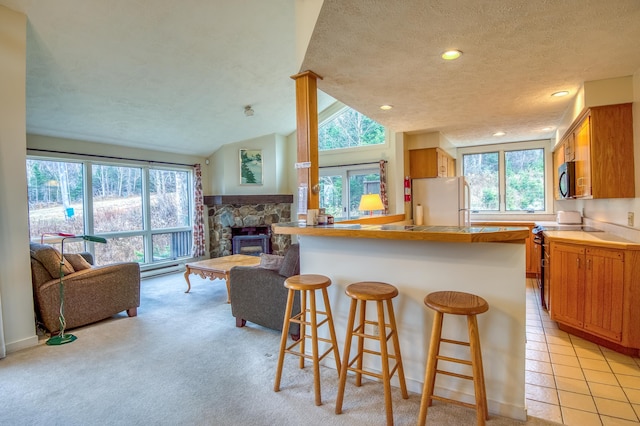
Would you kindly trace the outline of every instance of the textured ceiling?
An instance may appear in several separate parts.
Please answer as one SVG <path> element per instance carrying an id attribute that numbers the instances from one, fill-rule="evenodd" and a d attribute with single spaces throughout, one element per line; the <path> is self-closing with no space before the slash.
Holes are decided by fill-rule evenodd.
<path id="1" fill-rule="evenodd" d="M 571 99 L 550 98 L 549 93 L 566 88 L 574 94 L 584 81 L 629 75 L 640 69 L 640 0 L 441 0 L 364 1 L 325 0 L 302 67 L 298 68 L 295 56 L 295 5 L 297 0 L 180 0 L 109 0 L 0 0 L 0 4 L 27 14 L 27 131 L 33 133 L 206 156 L 225 144 L 274 133 L 287 134 L 295 130 L 295 86 L 290 76 L 307 68 L 324 77 L 317 85 L 325 92 L 396 131 L 439 131 L 456 145 L 498 142 L 491 134 L 500 129 L 508 133 L 502 140 L 514 141 L 552 137 L 553 132 L 540 129 L 558 124 Z M 460 60 L 446 64 L 438 57 L 442 51 L 457 47 L 465 53 Z M 243 110 L 250 103 L 255 111 L 254 117 L 245 117 Z M 320 93 L 320 110 L 332 100 Z M 382 113 L 377 106 L 388 103 L 395 108 Z"/>
<path id="2" fill-rule="evenodd" d="M 546 126 L 556 127 L 582 82 L 630 75 L 640 69 L 640 0 L 407 0 L 397 1 L 377 0 L 359 1 L 325 0 L 302 67 L 312 70 L 324 78 L 317 86 L 341 101 L 396 131 L 439 131 L 456 146 L 549 138 L 554 136 L 554 131 L 542 131 Z M 462 50 L 464 54 L 458 61 L 446 62 L 440 58 L 440 53 L 453 48 Z M 549 97 L 552 92 L 567 89 L 572 94 L 564 98 Z M 392 104 L 392 111 L 380 111 L 379 105 Z M 508 133 L 499 139 L 491 135 L 500 130 Z"/>
<path id="3" fill-rule="evenodd" d="M 166 151 L 208 156 L 221 145 L 274 133 L 288 134 L 295 130 L 295 82 L 289 77 L 299 71 L 295 55 L 295 0 L 244 0 L 240 1 L 210 0 L 135 0 L 60 0 L 52 1 L 0 0 L 0 4 L 27 14 L 27 132 Z M 252 105 L 255 113 L 251 118 L 244 115 L 244 105 Z"/>

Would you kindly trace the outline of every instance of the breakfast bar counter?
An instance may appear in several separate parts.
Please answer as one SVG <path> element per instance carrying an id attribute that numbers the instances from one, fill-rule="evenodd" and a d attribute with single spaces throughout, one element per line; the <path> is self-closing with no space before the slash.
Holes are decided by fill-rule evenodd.
<path id="1" fill-rule="evenodd" d="M 307 235 L 333 237 L 366 238 L 404 240 L 436 241 L 445 242 L 465 242 L 469 243 L 488 242 L 523 242 L 529 235 L 529 229 L 525 227 L 479 226 L 464 227 L 458 226 L 427 226 L 387 224 L 377 225 L 355 224 L 339 224 L 308 226 L 303 224 L 293 223 L 279 223 L 273 225 L 273 232 L 280 234 Z"/>
<path id="2" fill-rule="evenodd" d="M 525 241 L 530 231 L 525 227 L 476 226 L 472 227 L 439 227 L 387 224 L 378 225 L 360 224 L 339 224 L 323 226 L 306 226 L 296 223 L 272 225 L 273 233 L 296 235 L 300 246 L 300 269 L 302 274 L 323 274 L 333 281 L 328 290 L 340 351 L 343 351 L 350 300 L 344 291 L 349 284 L 360 281 L 380 281 L 394 285 L 400 293 L 393 301 L 408 391 L 421 393 L 434 314 L 422 302 L 428 293 L 444 290 L 462 291 L 480 296 L 488 302 L 489 310 L 478 318 L 489 412 L 520 420 L 526 420 L 525 393 L 525 342 L 526 298 Z M 473 383 L 448 376 L 438 375 L 435 394 L 474 403 Z M 467 337 L 466 316 L 448 315 L 443 324 L 443 337 L 465 341 Z M 443 343 L 440 355 L 469 359 L 468 348 Z M 365 358 L 365 368 L 380 371 L 380 361 Z M 470 373 L 467 366 L 447 366 L 462 375 Z M 323 362 L 326 367 L 335 368 L 333 361 L 328 355 Z M 321 337 L 329 337 L 325 330 L 320 329 Z M 395 375 L 392 384 L 398 386 Z"/>

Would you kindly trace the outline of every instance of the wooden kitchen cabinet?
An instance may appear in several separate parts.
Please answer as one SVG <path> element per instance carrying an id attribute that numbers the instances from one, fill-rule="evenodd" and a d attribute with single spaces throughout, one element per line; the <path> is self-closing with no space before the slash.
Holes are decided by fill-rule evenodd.
<path id="1" fill-rule="evenodd" d="M 582 329 L 584 324 L 584 268 L 585 262 L 584 258 L 585 248 L 580 246 L 551 243 L 550 248 L 550 255 L 551 263 L 550 267 L 551 295 L 552 304 L 551 319 Z"/>
<path id="2" fill-rule="evenodd" d="M 575 161 L 576 176 L 575 180 L 576 198 L 635 198 L 633 128 L 632 103 L 621 104 L 592 107 L 587 109 L 572 124 L 554 152 L 554 187 L 558 183 L 557 168 L 564 162 Z M 554 191 L 556 199 L 560 199 L 557 188 Z"/>
<path id="3" fill-rule="evenodd" d="M 559 328 L 606 346 L 610 342 L 613 348 L 628 353 L 637 353 L 640 348 L 640 333 L 635 330 L 639 315 L 634 305 L 640 297 L 636 274 L 640 265 L 638 256 L 639 252 L 635 250 L 621 250 L 578 244 L 570 244 L 552 241 L 550 245 L 550 276 L 551 318 L 559 323 Z"/>
<path id="4" fill-rule="evenodd" d="M 557 200 L 561 199 L 559 192 L 559 175 L 558 170 L 559 166 L 565 162 L 565 156 L 564 143 L 561 143 L 556 149 L 553 153 L 553 176 L 554 198 Z"/>
<path id="5" fill-rule="evenodd" d="M 574 145 L 575 153 L 574 157 L 575 165 L 575 182 L 576 198 L 583 198 L 591 196 L 591 170 L 590 166 L 591 162 L 590 149 L 590 118 L 588 115 L 574 133 Z"/>
<path id="6" fill-rule="evenodd" d="M 410 170 L 410 174 L 411 178 L 424 178 L 447 177 L 455 176 L 455 159 L 440 148 L 426 148 L 422 149 L 409 150 Z"/>
<path id="7" fill-rule="evenodd" d="M 586 248 L 585 290 L 584 325 L 585 330 L 602 336 L 617 342 L 621 341 L 622 333 L 622 322 L 624 283 L 624 255 L 622 251 L 597 248 Z"/>

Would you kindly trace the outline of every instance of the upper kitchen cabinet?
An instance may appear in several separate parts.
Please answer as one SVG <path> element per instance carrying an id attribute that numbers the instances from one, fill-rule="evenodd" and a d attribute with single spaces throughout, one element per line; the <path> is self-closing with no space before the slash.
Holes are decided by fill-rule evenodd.
<path id="1" fill-rule="evenodd" d="M 448 154 L 442 148 L 426 148 L 422 149 L 409 150 L 410 170 L 410 174 L 411 178 L 424 178 L 447 177 L 451 177 L 455 176 L 455 159 Z"/>
<path id="2" fill-rule="evenodd" d="M 593 107 L 589 108 L 580 116 L 574 122 L 562 139 L 554 154 L 554 171 L 561 165 L 560 158 L 563 162 L 575 161 L 575 182 L 576 198 L 635 198 L 632 108 L 632 103 L 621 104 Z M 560 198 L 556 192 L 556 199 Z"/>

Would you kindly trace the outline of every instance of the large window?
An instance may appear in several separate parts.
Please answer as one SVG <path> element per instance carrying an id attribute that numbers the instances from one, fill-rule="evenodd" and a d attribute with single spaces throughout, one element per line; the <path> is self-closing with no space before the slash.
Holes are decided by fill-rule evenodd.
<path id="1" fill-rule="evenodd" d="M 385 130 L 383 126 L 349 107 L 345 107 L 321 124 L 318 129 L 319 135 L 319 150 L 322 151 L 347 148 L 384 144 L 385 142 Z"/>
<path id="2" fill-rule="evenodd" d="M 492 212 L 523 212 L 532 213 L 545 211 L 546 207 L 545 164 L 546 156 L 546 141 L 534 143 L 509 144 L 461 149 L 462 157 L 462 173 L 469 183 L 471 190 L 471 209 L 473 213 Z"/>
<path id="3" fill-rule="evenodd" d="M 320 208 L 324 208 L 327 214 L 334 216 L 334 220 L 343 220 L 354 219 L 369 213 L 359 211 L 358 208 L 363 194 L 380 193 L 380 171 L 376 164 L 368 165 L 345 167 L 328 167 L 320 169 Z"/>
<path id="4" fill-rule="evenodd" d="M 107 244 L 88 244 L 86 248 L 96 253 L 96 263 L 103 264 L 126 261 L 131 261 L 148 264 L 189 257 L 191 252 L 192 204 L 192 170 L 173 168 L 123 165 L 100 162 L 77 161 L 34 158 L 27 159 L 30 238 L 38 242 L 43 234 L 62 232 L 76 234 L 90 234 L 103 236 L 109 240 Z M 69 242 L 65 249 L 77 251 L 85 249 L 81 243 Z"/>

